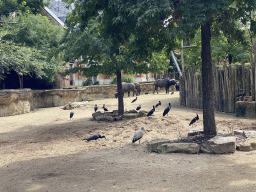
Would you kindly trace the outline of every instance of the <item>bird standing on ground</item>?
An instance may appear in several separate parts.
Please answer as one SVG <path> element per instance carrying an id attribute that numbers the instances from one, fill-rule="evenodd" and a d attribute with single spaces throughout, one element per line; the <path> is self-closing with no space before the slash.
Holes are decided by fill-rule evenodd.
<path id="1" fill-rule="evenodd" d="M 161 106 L 161 101 L 158 102 L 160 103 L 157 103 L 155 107 L 157 108 L 160 104 Z"/>
<path id="2" fill-rule="evenodd" d="M 155 108 L 156 108 L 161 105 L 161 101 L 160 101 L 156 104 Z"/>
<path id="3" fill-rule="evenodd" d="M 134 99 L 133 99 L 131 103 L 133 103 L 137 101 L 137 97 Z"/>
<path id="4" fill-rule="evenodd" d="M 139 106 L 138 105 L 136 109 L 137 111 L 141 109 L 141 105 L 140 105 Z"/>
<path id="5" fill-rule="evenodd" d="M 199 121 L 199 117 L 197 113 L 197 116 L 194 118 L 193 118 L 189 124 L 189 126 L 196 122 L 198 119 Z"/>
<path id="6" fill-rule="evenodd" d="M 73 118 L 74 112 L 70 112 L 70 120 Z"/>
<path id="7" fill-rule="evenodd" d="M 94 111 L 96 112 L 98 109 L 97 104 L 95 104 Z"/>
<path id="8" fill-rule="evenodd" d="M 105 106 L 105 104 L 103 104 L 104 113 L 105 111 L 109 111 L 108 110 Z"/>
<path id="9" fill-rule="evenodd" d="M 163 117 L 164 116 L 167 114 L 168 117 L 168 114 L 171 108 L 171 104 L 169 102 L 169 106 L 166 108 L 165 109 L 163 113 Z"/>
<path id="10" fill-rule="evenodd" d="M 141 130 L 137 131 L 134 135 L 132 142 L 133 143 L 139 140 L 139 144 L 140 144 L 140 140 L 143 136 L 145 132 L 147 135 L 146 129 L 145 131 L 144 127 L 142 127 Z"/>
<path id="11" fill-rule="evenodd" d="M 174 94 L 174 92 L 171 92 L 171 94 Z"/>
<path id="12" fill-rule="evenodd" d="M 98 135 L 100 134 L 95 134 L 97 135 L 94 135 L 86 139 L 88 141 L 92 140 L 96 140 L 100 138 L 105 138 L 106 140 L 106 137 L 104 136 Z"/>
<path id="13" fill-rule="evenodd" d="M 148 112 L 147 116 L 149 116 L 153 115 L 153 114 L 155 110 L 155 106 L 153 104 L 153 109 L 152 110 Z"/>
<path id="14" fill-rule="evenodd" d="M 244 97 L 245 95 L 245 93 L 241 92 L 237 94 L 235 98 Z"/>

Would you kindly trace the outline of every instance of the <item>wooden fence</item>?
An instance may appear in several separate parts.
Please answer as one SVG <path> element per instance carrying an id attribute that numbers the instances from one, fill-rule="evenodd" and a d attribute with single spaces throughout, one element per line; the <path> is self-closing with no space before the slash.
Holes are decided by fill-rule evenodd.
<path id="1" fill-rule="evenodd" d="M 243 65 L 237 66 L 228 65 L 224 65 L 220 67 L 215 66 L 213 67 L 214 83 L 215 107 L 216 110 L 224 112 L 231 112 L 231 113 L 235 112 L 235 104 L 236 100 L 235 97 L 240 91 L 245 92 L 247 96 L 251 95 L 255 96 L 255 89 L 253 89 L 253 84 L 254 86 L 253 80 L 255 79 L 253 71 L 251 67 Z M 181 105 L 188 107 L 195 108 L 202 108 L 202 86 L 201 84 L 202 80 L 201 76 L 201 72 L 197 72 L 194 68 L 190 68 L 183 73 L 183 77 L 180 81 L 180 101 Z"/>

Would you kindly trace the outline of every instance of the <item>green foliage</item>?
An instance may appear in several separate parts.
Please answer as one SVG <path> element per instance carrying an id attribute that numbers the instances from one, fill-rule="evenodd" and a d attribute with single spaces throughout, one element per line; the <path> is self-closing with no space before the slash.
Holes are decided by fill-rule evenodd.
<path id="1" fill-rule="evenodd" d="M 66 61 L 74 60 L 81 56 L 89 63 L 86 69 L 79 68 L 72 71 L 81 70 L 86 77 L 89 77 L 100 73 L 109 76 L 115 75 L 116 71 L 121 70 L 126 74 L 143 73 L 154 72 L 158 73 L 163 70 L 167 69 L 166 63 L 163 63 L 161 57 L 159 62 L 154 59 L 154 54 L 162 51 L 164 46 L 168 52 L 176 45 L 175 38 L 169 38 L 163 25 L 163 21 L 171 10 L 172 5 L 167 0 L 165 4 L 160 5 L 160 2 L 150 1 L 106 1 L 87 1 L 79 0 L 75 1 L 67 0 L 64 2 L 75 3 L 75 10 L 66 18 L 68 29 L 64 41 L 63 48 Z M 75 46 L 67 46 L 69 45 L 77 45 Z"/>
<path id="2" fill-rule="evenodd" d="M 232 56 L 233 63 L 238 62 L 248 61 L 249 59 L 249 54 L 248 47 L 240 43 L 235 40 L 228 43 L 227 39 L 221 32 L 218 37 L 213 37 L 211 41 L 211 45 L 212 61 L 213 63 L 217 63 L 224 60 L 227 55 L 231 54 Z M 200 68 L 201 64 L 201 35 L 199 30 L 195 35 L 194 39 L 192 39 L 191 43 L 192 45 L 196 45 L 196 47 L 184 49 L 184 56 L 185 66 L 192 65 L 192 64 Z"/>
<path id="3" fill-rule="evenodd" d="M 11 13 L 15 11 L 17 12 L 28 13 L 36 14 L 40 12 L 40 9 L 47 5 L 49 5 L 49 3 L 47 3 L 42 0 L 0 0 L 0 16 L 7 16 Z"/>
<path id="4" fill-rule="evenodd" d="M 133 76 L 129 76 L 125 77 L 122 77 L 122 82 L 131 83 L 135 82 L 134 81 L 134 80 Z M 117 79 L 115 76 L 110 83 L 111 84 L 117 84 Z"/>
<path id="5" fill-rule="evenodd" d="M 100 85 L 100 82 L 99 81 L 95 81 L 93 85 Z"/>
<path id="6" fill-rule="evenodd" d="M 42 61 L 44 60 L 38 50 L 31 48 L 20 46 L 11 42 L 7 42 L 1 41 L 0 52 L 0 69 L 1 67 L 0 75 L 0 79 L 4 79 L 5 75 L 8 74 L 9 71 L 13 70 L 19 75 L 25 75 L 32 74 L 32 73 L 38 77 L 40 77 L 44 74 L 43 69 L 46 65 L 46 62 Z"/>
<path id="7" fill-rule="evenodd" d="M 87 79 L 87 80 L 82 83 L 83 86 L 88 86 L 92 84 L 92 81 L 91 81 Z"/>
<path id="8" fill-rule="evenodd" d="M 5 58 L 1 60 L 2 65 L 10 67 L 4 69 L 11 68 L 15 70 L 18 74 L 20 69 L 22 74 L 33 73 L 40 76 L 43 75 L 50 82 L 54 82 L 54 74 L 62 68 L 64 62 L 60 60 L 61 56 L 60 54 L 56 54 L 56 51 L 59 45 L 59 41 L 64 33 L 64 29 L 58 26 L 52 25 L 47 18 L 39 15 L 24 14 L 26 15 L 20 15 L 14 18 L 10 17 L 2 17 L 3 20 L 7 22 L 14 22 L 21 23 L 13 25 L 6 23 L 2 25 L 2 29 L 0 32 L 0 36 L 4 41 L 0 41 L 0 46 L 4 49 L 10 50 L 3 54 Z M 20 68 L 15 68 L 15 65 L 19 64 Z"/>

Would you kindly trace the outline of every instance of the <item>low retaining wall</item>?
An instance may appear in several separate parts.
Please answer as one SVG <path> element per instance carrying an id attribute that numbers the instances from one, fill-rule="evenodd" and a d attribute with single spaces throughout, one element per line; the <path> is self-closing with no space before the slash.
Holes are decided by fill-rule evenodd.
<path id="1" fill-rule="evenodd" d="M 59 106 L 63 106 L 71 102 L 75 102 L 93 100 L 105 98 L 114 98 L 114 95 L 117 88 L 116 85 L 97 85 L 95 86 L 88 86 L 81 89 L 64 89 L 42 90 L 20 89 L 12 90 L 14 89 L 8 89 L 0 90 L 0 117 L 5 116 L 16 115 L 30 112 L 32 110 L 39 108 L 55 107 Z M 152 93 L 153 91 L 154 85 L 151 81 L 150 83 L 141 83 L 141 94 L 144 94 L 145 92 Z M 124 95 L 127 97 L 127 94 Z"/>
<path id="2" fill-rule="evenodd" d="M 256 118 L 256 101 L 249 101 L 251 102 L 243 101 L 237 101 L 235 105 L 236 109 L 236 116 L 241 117 L 243 117 Z"/>

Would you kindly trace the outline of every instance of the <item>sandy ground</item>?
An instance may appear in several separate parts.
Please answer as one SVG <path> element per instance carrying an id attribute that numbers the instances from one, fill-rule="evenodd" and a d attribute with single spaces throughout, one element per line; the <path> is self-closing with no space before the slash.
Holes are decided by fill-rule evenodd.
<path id="1" fill-rule="evenodd" d="M 0 117 L 0 192 L 21 192 L 34 191 L 38 192 L 87 191 L 178 191 L 184 192 L 191 191 L 256 191 L 256 151 L 246 152 L 237 151 L 233 154 L 218 155 L 200 154 L 163 154 L 149 153 L 146 148 L 147 141 L 156 138 L 162 138 L 175 139 L 181 136 L 186 136 L 191 127 L 187 126 L 191 120 L 198 112 L 200 120 L 195 124 L 202 127 L 202 111 L 195 109 L 190 109 L 179 106 L 179 92 L 167 95 L 162 92 L 158 95 L 149 94 L 139 96 L 136 104 L 131 104 L 132 98 L 124 98 L 125 109 L 135 109 L 140 103 L 143 110 L 150 110 L 160 99 L 163 103 L 156 111 L 152 117 L 144 117 L 133 120 L 114 122 L 98 122 L 92 121 L 91 116 L 95 104 L 99 104 L 101 112 L 103 103 L 110 110 L 117 109 L 117 99 L 107 99 L 88 102 L 86 106 L 74 109 L 74 120 L 69 119 L 70 110 L 63 110 L 59 107 L 40 109 L 27 114 L 7 117 Z M 227 114 L 216 112 L 216 122 L 218 131 L 227 133 L 235 129 L 256 129 L 255 120 L 238 118 L 231 114 Z M 131 143 L 134 133 L 143 126 L 150 132 L 141 139 L 141 144 Z M 98 133 L 103 135 L 107 138 L 88 142 L 83 139 Z M 162 117 L 163 111 L 170 101 L 173 105 L 168 117 Z"/>

